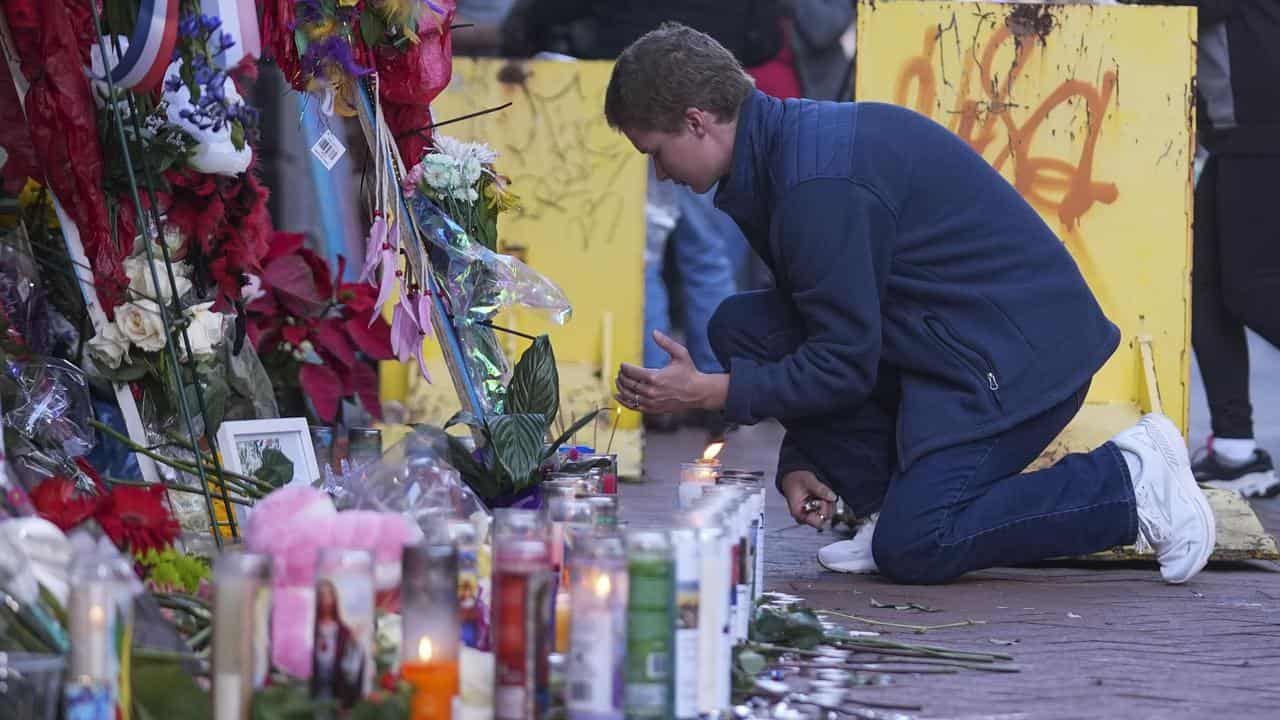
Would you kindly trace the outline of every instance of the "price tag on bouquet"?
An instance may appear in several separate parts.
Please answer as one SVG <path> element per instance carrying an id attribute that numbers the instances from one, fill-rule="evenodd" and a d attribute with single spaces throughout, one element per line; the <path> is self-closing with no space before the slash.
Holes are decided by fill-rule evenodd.
<path id="1" fill-rule="evenodd" d="M 346 151 L 345 147 L 330 130 L 326 130 L 311 148 L 311 153 L 317 157 L 327 170 L 332 170 L 336 164 Z"/>

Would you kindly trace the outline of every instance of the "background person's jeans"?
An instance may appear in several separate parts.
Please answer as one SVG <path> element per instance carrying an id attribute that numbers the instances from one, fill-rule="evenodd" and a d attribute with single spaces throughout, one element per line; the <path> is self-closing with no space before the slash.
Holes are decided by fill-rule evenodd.
<path id="1" fill-rule="evenodd" d="M 728 242 L 745 243 L 735 223 L 712 205 L 714 189 L 700 196 L 687 187 L 660 182 L 659 202 L 669 198 L 674 200 L 676 220 L 669 233 L 662 230 L 671 213 L 662 205 L 658 216 L 649 213 L 646 254 L 644 365 L 649 368 L 662 368 L 668 363 L 668 355 L 652 340 L 652 330 L 657 329 L 669 334 L 671 326 L 669 290 L 663 277 L 666 244 L 670 242 L 676 274 L 680 283 L 682 316 L 679 323 L 685 331 L 685 343 L 696 366 L 703 372 L 722 372 L 707 339 L 707 324 L 719 304 L 736 290 L 732 266 L 726 247 Z"/>

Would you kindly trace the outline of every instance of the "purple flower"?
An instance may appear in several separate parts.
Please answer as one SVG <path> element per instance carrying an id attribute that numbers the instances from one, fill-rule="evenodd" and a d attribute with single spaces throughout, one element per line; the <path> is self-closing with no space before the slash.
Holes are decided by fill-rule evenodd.
<path id="1" fill-rule="evenodd" d="M 362 76 L 370 73 L 371 69 L 363 67 L 356 63 L 350 43 L 344 38 L 337 36 L 331 36 L 319 42 L 309 45 L 303 60 L 304 74 L 315 76 L 324 76 L 323 70 L 328 67 L 334 67 L 339 68 L 345 73 L 352 76 Z"/>

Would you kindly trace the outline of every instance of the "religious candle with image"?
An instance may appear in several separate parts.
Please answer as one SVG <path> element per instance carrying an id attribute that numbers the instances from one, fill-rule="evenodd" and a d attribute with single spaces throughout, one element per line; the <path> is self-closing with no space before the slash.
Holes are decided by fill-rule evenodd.
<path id="1" fill-rule="evenodd" d="M 374 582 L 372 554 L 366 550 L 325 548 L 319 551 L 316 564 L 314 637 L 311 688 L 312 696 L 321 699 L 335 699 L 342 708 L 350 708 L 371 691 L 374 672 Z"/>

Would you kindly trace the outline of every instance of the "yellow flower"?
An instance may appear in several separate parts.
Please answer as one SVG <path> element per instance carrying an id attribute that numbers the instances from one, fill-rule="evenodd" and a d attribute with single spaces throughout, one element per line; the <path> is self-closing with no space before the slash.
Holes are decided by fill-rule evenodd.
<path id="1" fill-rule="evenodd" d="M 509 190 L 507 183 L 502 179 L 496 179 L 485 186 L 484 193 L 488 206 L 500 213 L 518 208 L 522 205 L 519 196 Z"/>
<path id="2" fill-rule="evenodd" d="M 19 195 L 19 205 L 24 211 L 29 210 L 31 206 L 42 202 L 45 208 L 47 225 L 52 228 L 59 228 L 60 226 L 49 194 L 43 192 L 44 186 L 36 180 L 29 178 Z"/>
<path id="3" fill-rule="evenodd" d="M 334 18 L 329 17 L 324 19 L 322 22 L 311 26 L 307 28 L 307 34 L 309 39 L 316 40 L 325 38 L 333 34 L 337 28 L 337 24 Z"/>
<path id="4" fill-rule="evenodd" d="M 359 0 L 339 0 L 338 5 L 345 7 L 352 7 L 358 4 Z"/>

